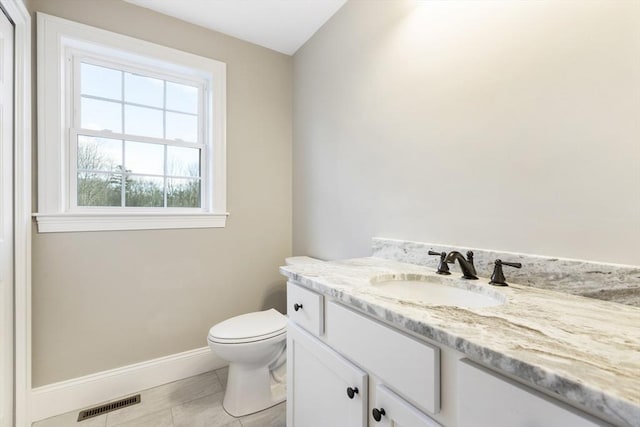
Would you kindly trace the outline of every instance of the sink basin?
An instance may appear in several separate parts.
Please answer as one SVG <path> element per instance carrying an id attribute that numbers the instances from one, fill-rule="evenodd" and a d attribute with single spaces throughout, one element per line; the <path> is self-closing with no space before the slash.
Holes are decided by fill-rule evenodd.
<path id="1" fill-rule="evenodd" d="M 503 305 L 506 299 L 503 295 L 488 287 L 489 285 L 472 282 L 461 282 L 460 280 L 448 277 L 410 274 L 407 275 L 385 275 L 376 277 L 371 280 L 371 286 L 367 288 L 367 293 L 406 302 L 422 305 L 442 305 L 469 308 L 479 308 Z"/>

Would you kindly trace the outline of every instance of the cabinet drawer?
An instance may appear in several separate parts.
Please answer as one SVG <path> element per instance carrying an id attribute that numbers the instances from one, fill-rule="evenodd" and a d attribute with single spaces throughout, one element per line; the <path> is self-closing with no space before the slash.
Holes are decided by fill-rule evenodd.
<path id="1" fill-rule="evenodd" d="M 415 339 L 335 303 L 331 302 L 327 305 L 326 324 L 327 341 L 335 349 L 379 378 L 387 386 L 399 394 L 416 407 L 430 413 L 437 413 L 440 409 L 440 352 L 438 348 Z"/>
<path id="2" fill-rule="evenodd" d="M 601 427 L 610 425 L 594 418 L 578 410 L 507 378 L 499 375 L 466 359 L 459 361 L 458 370 L 458 422 L 460 427 L 474 427 L 488 425 L 495 427 Z"/>
<path id="3" fill-rule="evenodd" d="M 317 336 L 323 335 L 324 329 L 323 296 L 312 291 L 289 282 L 287 284 L 287 312 L 289 319 L 308 331 Z"/>
<path id="4" fill-rule="evenodd" d="M 376 389 L 375 404 L 375 409 L 385 412 L 378 424 L 370 424 L 373 425 L 383 427 L 401 426 L 422 427 L 441 427 L 438 423 L 414 407 L 384 386 L 379 385 Z M 374 417 L 373 421 L 376 421 Z"/>

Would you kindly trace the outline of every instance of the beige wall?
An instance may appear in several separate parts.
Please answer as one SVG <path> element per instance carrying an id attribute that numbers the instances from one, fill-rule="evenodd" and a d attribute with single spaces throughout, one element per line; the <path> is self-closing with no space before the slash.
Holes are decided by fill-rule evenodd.
<path id="1" fill-rule="evenodd" d="M 380 236 L 640 265 L 640 2 L 636 1 L 366 1 L 350 0 L 294 57 L 294 252 L 331 259 L 370 254 L 370 237 Z"/>
<path id="2" fill-rule="evenodd" d="M 31 11 L 39 11 L 227 62 L 228 100 L 227 142 L 228 154 L 228 226 L 222 229 L 44 234 L 34 234 L 33 273 L 33 383 L 37 386 L 205 346 L 208 327 L 227 317 L 272 306 L 284 311 L 284 281 L 276 269 L 291 252 L 291 158 L 292 58 L 287 56 L 116 0 L 30 0 Z"/>

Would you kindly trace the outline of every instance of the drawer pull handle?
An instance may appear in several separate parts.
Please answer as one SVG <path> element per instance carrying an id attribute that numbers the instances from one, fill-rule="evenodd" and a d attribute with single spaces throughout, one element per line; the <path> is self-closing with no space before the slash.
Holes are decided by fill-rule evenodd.
<path id="1" fill-rule="evenodd" d="M 355 395 L 359 393 L 359 391 L 357 387 L 348 387 L 347 390 L 347 394 L 349 398 L 349 399 L 353 399 L 355 396 Z"/>
<path id="2" fill-rule="evenodd" d="M 304 307 L 303 306 L 302 304 L 295 303 L 297 304 L 294 304 L 294 309 L 296 312 Z"/>
<path id="3" fill-rule="evenodd" d="M 372 411 L 372 413 L 373 417 L 376 422 L 380 422 L 382 418 L 382 416 L 385 416 L 386 414 L 384 408 L 379 408 L 381 409 L 375 408 Z"/>

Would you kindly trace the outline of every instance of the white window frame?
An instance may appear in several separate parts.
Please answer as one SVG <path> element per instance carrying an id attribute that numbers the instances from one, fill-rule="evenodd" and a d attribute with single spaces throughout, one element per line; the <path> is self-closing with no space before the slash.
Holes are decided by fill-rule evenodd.
<path id="1" fill-rule="evenodd" d="M 226 65 L 225 63 L 37 12 L 38 45 L 38 213 L 34 215 L 37 220 L 39 232 L 54 232 L 225 227 L 228 214 L 226 210 Z M 74 111 L 78 96 L 78 64 L 83 58 L 92 63 L 111 63 L 121 70 L 141 70 L 144 75 L 156 75 L 161 79 L 186 83 L 199 86 L 202 97 L 199 105 L 205 122 L 200 125 L 199 144 L 184 143 L 191 147 L 206 145 L 202 152 L 201 163 L 201 208 L 193 208 L 77 207 L 75 201 L 76 176 L 74 130 L 80 125 L 72 122 L 77 116 Z M 119 139 L 121 135 L 96 131 L 95 135 Z"/>

